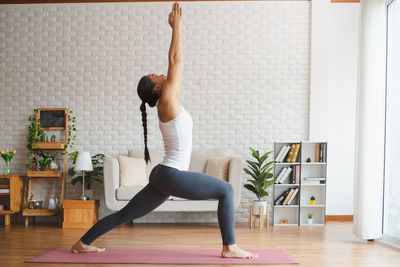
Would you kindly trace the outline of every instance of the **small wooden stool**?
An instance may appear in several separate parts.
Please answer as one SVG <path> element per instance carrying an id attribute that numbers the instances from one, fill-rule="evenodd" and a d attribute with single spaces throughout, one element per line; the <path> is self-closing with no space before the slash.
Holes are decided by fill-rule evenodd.
<path id="1" fill-rule="evenodd" d="M 259 206 L 259 215 L 257 215 L 253 214 L 253 207 L 251 204 L 250 209 L 250 215 L 249 219 L 250 227 L 251 229 L 253 226 L 253 216 L 254 218 L 254 228 L 256 224 L 256 220 L 258 219 L 259 223 L 259 228 L 263 228 L 264 221 L 264 217 L 265 215 L 266 225 L 266 229 L 268 226 L 269 221 L 268 218 L 268 204 L 266 207 L 266 213 L 264 216 L 263 211 L 263 207 L 261 206 Z"/>

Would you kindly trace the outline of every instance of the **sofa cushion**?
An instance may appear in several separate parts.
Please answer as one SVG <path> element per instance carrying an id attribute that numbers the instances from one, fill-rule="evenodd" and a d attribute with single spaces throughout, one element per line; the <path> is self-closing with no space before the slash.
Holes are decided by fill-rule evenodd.
<path id="1" fill-rule="evenodd" d="M 164 157 L 164 151 L 160 150 L 149 150 L 150 158 L 152 160 L 147 163 L 145 169 L 147 177 L 149 177 L 152 170 L 152 169 L 162 161 Z M 128 154 L 129 157 L 140 158 L 144 159 L 144 150 L 130 150 L 129 149 Z"/>
<path id="2" fill-rule="evenodd" d="M 191 159 L 189 167 L 189 171 L 205 173 L 206 163 L 207 165 L 207 160 L 210 158 L 223 157 L 227 157 L 231 155 L 230 151 L 226 149 L 193 149 L 191 155 Z"/>
<path id="3" fill-rule="evenodd" d="M 145 163 L 144 159 L 119 156 L 118 158 L 120 169 L 120 187 L 140 186 L 144 186 L 148 183 L 148 179 L 145 170 Z"/>
<path id="4" fill-rule="evenodd" d="M 206 165 L 205 174 L 211 175 L 226 181 L 228 181 L 229 175 L 229 166 L 231 158 L 232 157 L 219 157 L 217 158 L 209 158 Z"/>

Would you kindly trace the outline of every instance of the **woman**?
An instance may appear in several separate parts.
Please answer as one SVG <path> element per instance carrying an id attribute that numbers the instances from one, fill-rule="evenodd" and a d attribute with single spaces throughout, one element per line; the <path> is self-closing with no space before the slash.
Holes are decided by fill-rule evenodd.
<path id="1" fill-rule="evenodd" d="M 234 192 L 231 184 L 216 177 L 196 172 L 188 172 L 192 146 L 192 119 L 188 112 L 181 106 L 178 100 L 181 88 L 183 64 L 182 59 L 182 50 L 180 30 L 182 11 L 178 3 L 175 3 L 169 16 L 169 23 L 172 29 L 172 38 L 169 53 L 169 59 L 168 76 L 151 74 L 143 77 L 138 83 L 138 94 L 142 102 L 140 107 L 144 129 L 145 155 L 146 164 L 150 159 L 147 144 L 146 102 L 150 107 L 158 106 L 159 126 L 163 136 L 166 153 L 163 161 L 152 169 L 149 179 L 149 184 L 131 199 L 127 205 L 119 211 L 100 220 L 72 247 L 72 252 L 76 253 L 83 252 L 100 252 L 106 250 L 90 245 L 96 238 L 123 223 L 146 215 L 168 199 L 170 195 L 195 200 L 215 198 L 219 199 L 218 210 L 218 219 L 223 241 L 221 257 L 254 258 L 258 255 L 240 249 L 236 244 L 234 230 Z"/>

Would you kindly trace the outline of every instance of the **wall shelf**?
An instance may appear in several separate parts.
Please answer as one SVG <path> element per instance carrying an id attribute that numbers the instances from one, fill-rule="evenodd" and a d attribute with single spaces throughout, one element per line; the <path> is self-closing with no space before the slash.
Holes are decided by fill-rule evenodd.
<path id="1" fill-rule="evenodd" d="M 27 176 L 30 178 L 54 178 L 61 179 L 63 176 L 63 172 L 57 171 L 28 171 Z"/>
<path id="2" fill-rule="evenodd" d="M 65 145 L 61 142 L 37 142 L 33 144 L 32 145 L 32 149 L 49 150 L 64 150 Z"/>

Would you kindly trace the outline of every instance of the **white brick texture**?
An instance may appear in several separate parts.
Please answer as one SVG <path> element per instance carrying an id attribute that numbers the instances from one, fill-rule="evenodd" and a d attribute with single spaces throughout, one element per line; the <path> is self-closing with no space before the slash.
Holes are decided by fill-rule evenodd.
<path id="1" fill-rule="evenodd" d="M 17 153 L 11 165 L 15 173 L 25 173 L 26 151 L 26 139 L 28 132 L 28 116 L 34 114 L 33 109 L 41 107 L 66 107 L 74 111 L 77 118 L 77 142 L 73 150 L 82 150 L 114 156 L 127 153 L 128 149 L 144 149 L 143 132 L 139 108 L 140 102 L 136 92 L 137 83 L 141 76 L 150 73 L 166 74 L 171 33 L 167 20 L 172 3 L 128 3 L 0 5 L 0 149 L 16 149 Z M 308 135 L 310 55 L 310 1 L 270 1 L 258 2 L 183 2 L 182 38 L 184 55 L 184 76 L 180 101 L 193 117 L 193 149 L 205 148 L 229 148 L 236 155 L 240 155 L 244 160 L 251 159 L 250 146 L 264 152 L 272 150 L 274 141 L 307 139 Z M 140 222 L 217 222 L 216 212 L 208 213 L 152 213 L 138 220 Z M 155 109 L 148 109 L 148 145 L 150 149 L 163 149 L 163 144 Z M 236 213 L 236 221 L 246 221 L 248 217 L 248 206 L 255 197 L 242 187 L 241 204 Z M 104 205 L 103 187 L 98 183 L 95 187 L 96 198 L 101 199 L 100 218 L 111 213 Z M 78 197 L 81 192 L 81 186 L 72 186 L 67 179 L 66 198 Z M 47 198 L 54 194 L 54 185 L 42 186 L 38 193 Z M 4 169 L 4 162 L 0 160 L 0 170 Z M 243 172 L 243 183 L 248 176 Z M 52 218 L 39 218 L 44 221 Z"/>

